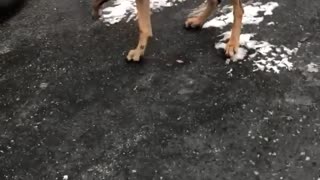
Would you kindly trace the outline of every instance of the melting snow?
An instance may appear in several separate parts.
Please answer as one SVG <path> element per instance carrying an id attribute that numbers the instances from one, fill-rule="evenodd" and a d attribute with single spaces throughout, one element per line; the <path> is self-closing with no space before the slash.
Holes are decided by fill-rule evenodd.
<path id="1" fill-rule="evenodd" d="M 68 180 L 68 175 L 64 175 L 63 178 L 63 180 Z"/>
<path id="2" fill-rule="evenodd" d="M 242 20 L 244 25 L 247 24 L 257 24 L 261 23 L 264 19 L 264 17 L 263 16 L 259 16 L 260 12 L 264 12 L 264 15 L 270 15 L 274 14 L 272 12 L 275 8 L 279 6 L 279 4 L 275 2 L 269 2 L 265 4 L 262 4 L 261 2 L 258 2 L 251 4 L 244 7 L 244 12 L 243 20 Z M 232 6 L 227 6 L 222 9 L 223 10 L 230 10 L 231 12 L 227 14 L 216 17 L 213 19 L 204 24 L 204 28 L 213 27 L 223 28 L 224 27 L 233 22 L 233 17 Z"/>
<path id="3" fill-rule="evenodd" d="M 273 22 L 269 22 L 267 25 L 269 26 L 274 25 L 276 24 Z"/>
<path id="4" fill-rule="evenodd" d="M 236 55 L 228 61 L 236 62 L 240 60 L 253 60 L 253 64 L 255 68 L 254 71 L 260 70 L 263 71 L 279 73 L 281 68 L 284 68 L 292 71 L 293 65 L 289 60 L 292 56 L 296 50 L 291 50 L 284 46 L 277 46 L 265 41 L 259 41 L 251 39 L 256 35 L 254 34 L 241 34 L 240 39 L 240 47 Z M 230 36 L 231 32 L 229 31 L 222 34 L 223 38 L 214 46 L 218 49 L 224 49 L 226 45 L 226 41 Z M 248 55 L 248 52 L 251 48 L 255 53 Z"/>
<path id="5" fill-rule="evenodd" d="M 42 83 L 38 86 L 42 89 L 44 89 L 48 87 L 48 83 Z"/>
<path id="6" fill-rule="evenodd" d="M 318 65 L 314 63 L 311 63 L 307 65 L 307 71 L 311 73 L 315 73 L 319 72 L 319 66 Z"/>
<path id="7" fill-rule="evenodd" d="M 136 15 L 136 13 L 135 0 L 115 0 L 115 1 L 111 7 L 107 7 L 103 10 L 102 15 L 102 20 L 108 25 L 117 23 L 126 18 L 127 22 L 133 19 Z M 152 10 L 160 10 L 165 7 L 170 7 L 176 5 L 177 5 L 177 3 L 185 1 L 186 0 L 151 0 L 150 2 L 150 6 Z"/>

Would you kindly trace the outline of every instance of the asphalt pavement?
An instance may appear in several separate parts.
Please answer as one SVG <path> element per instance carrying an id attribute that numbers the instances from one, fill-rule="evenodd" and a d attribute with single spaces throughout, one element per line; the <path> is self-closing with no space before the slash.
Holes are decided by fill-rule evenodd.
<path id="1" fill-rule="evenodd" d="M 101 180 L 272 180 L 320 180 L 320 73 L 318 68 L 310 69 L 310 64 L 320 65 L 320 0 L 276 0 L 280 5 L 269 18 L 276 22 L 275 26 L 260 25 L 246 27 L 249 31 L 257 33 L 259 38 L 294 48 L 299 42 L 299 50 L 291 59 L 295 69 L 283 70 L 279 73 L 254 71 L 250 61 L 226 64 L 223 52 L 214 48 L 214 42 L 219 41 L 218 35 L 222 33 L 220 28 L 212 28 L 199 31 L 187 31 L 182 27 L 186 14 L 202 0 L 191 0 L 153 14 L 154 38 L 150 43 L 146 55 L 141 63 L 127 63 L 124 59 L 128 50 L 135 46 L 138 31 L 134 21 L 124 21 L 109 27 L 100 21 L 92 21 L 90 14 L 90 1 L 80 0 L 29 0 L 13 14 L 5 18 L 0 25 L 0 179 L 47 180 Z"/>

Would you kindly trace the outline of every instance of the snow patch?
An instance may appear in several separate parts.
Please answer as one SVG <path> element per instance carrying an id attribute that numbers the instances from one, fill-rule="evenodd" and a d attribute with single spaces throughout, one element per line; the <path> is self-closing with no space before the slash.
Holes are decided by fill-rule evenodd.
<path id="1" fill-rule="evenodd" d="M 38 86 L 42 89 L 46 89 L 48 87 L 48 83 L 42 83 Z"/>
<path id="2" fill-rule="evenodd" d="M 0 47 L 0 55 L 6 54 L 10 52 L 12 50 L 8 47 Z"/>
<path id="3" fill-rule="evenodd" d="M 108 25 L 116 24 L 117 23 L 125 19 L 128 21 L 126 22 L 128 22 L 134 18 L 135 18 L 136 14 L 137 13 L 135 0 L 115 0 L 115 1 L 111 7 L 106 7 L 102 12 L 102 20 Z M 150 6 L 153 11 L 160 10 L 165 7 L 170 7 L 176 5 L 181 2 L 186 1 L 184 0 L 151 0 L 150 2 Z"/>
<path id="4" fill-rule="evenodd" d="M 244 12 L 243 19 L 242 21 L 244 25 L 249 24 L 256 24 L 256 25 L 260 23 L 264 20 L 264 17 L 259 15 L 262 11 L 264 14 L 264 16 L 271 15 L 273 14 L 273 10 L 280 5 L 276 2 L 269 2 L 265 4 L 260 3 L 262 2 L 257 2 L 249 5 L 244 6 Z M 233 17 L 232 6 L 227 6 L 222 9 L 224 10 L 230 10 L 230 12 L 224 15 L 223 15 L 216 17 L 204 24 L 203 28 L 213 27 L 222 28 L 232 23 L 234 18 Z"/>
<path id="5" fill-rule="evenodd" d="M 230 77 L 232 77 L 233 76 L 232 71 L 233 73 L 233 69 L 231 68 L 226 74 Z"/>
<path id="6" fill-rule="evenodd" d="M 273 22 L 270 22 L 266 25 L 270 26 L 275 25 L 275 22 L 271 21 Z"/>
<path id="7" fill-rule="evenodd" d="M 319 72 L 319 66 L 318 65 L 314 63 L 311 63 L 307 65 L 307 71 L 311 73 L 315 73 Z"/>
<path id="8" fill-rule="evenodd" d="M 307 161 L 310 161 L 311 158 L 308 156 L 304 159 Z"/>
<path id="9" fill-rule="evenodd" d="M 63 178 L 63 180 L 68 180 L 68 175 L 64 175 Z"/>

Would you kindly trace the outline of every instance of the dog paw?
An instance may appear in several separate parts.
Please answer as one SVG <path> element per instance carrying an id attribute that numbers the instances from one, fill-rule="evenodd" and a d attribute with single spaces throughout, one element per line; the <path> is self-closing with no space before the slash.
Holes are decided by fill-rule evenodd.
<path id="1" fill-rule="evenodd" d="M 188 18 L 185 23 L 185 28 L 190 29 L 190 28 L 195 29 L 201 28 L 203 24 L 203 20 L 199 17 L 190 17 L 192 18 Z"/>
<path id="2" fill-rule="evenodd" d="M 226 56 L 232 57 L 237 53 L 239 46 L 239 42 L 230 40 L 226 46 L 225 52 L 226 54 Z"/>
<path id="3" fill-rule="evenodd" d="M 141 50 L 133 49 L 134 50 L 130 50 L 127 56 L 127 61 L 130 61 L 139 62 L 142 56 L 143 56 L 143 52 Z"/>

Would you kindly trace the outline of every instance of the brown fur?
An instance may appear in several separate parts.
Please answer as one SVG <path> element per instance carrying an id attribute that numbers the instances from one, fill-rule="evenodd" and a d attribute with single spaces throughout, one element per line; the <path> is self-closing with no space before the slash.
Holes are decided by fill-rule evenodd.
<path id="1" fill-rule="evenodd" d="M 136 48 L 132 50 L 130 50 L 127 56 L 127 61 L 139 61 L 142 55 L 143 56 L 148 43 L 148 39 L 152 36 L 152 31 L 150 15 L 150 0 L 136 0 L 136 5 L 138 12 L 138 22 L 140 33 L 138 44 Z M 232 31 L 231 36 L 225 50 L 226 51 L 226 55 L 230 56 L 234 56 L 237 51 L 239 47 L 239 41 L 241 30 L 242 23 L 243 11 L 241 0 L 229 0 L 232 2 L 233 8 L 234 21 L 232 27 Z M 189 28 L 195 28 L 200 27 L 204 24 L 207 19 L 214 11 L 218 5 L 218 0 L 206 0 L 205 2 L 192 12 L 186 21 L 185 26 Z M 93 13 L 92 13 L 94 17 L 99 17 L 99 9 L 103 4 L 109 0 L 93 0 Z"/>

